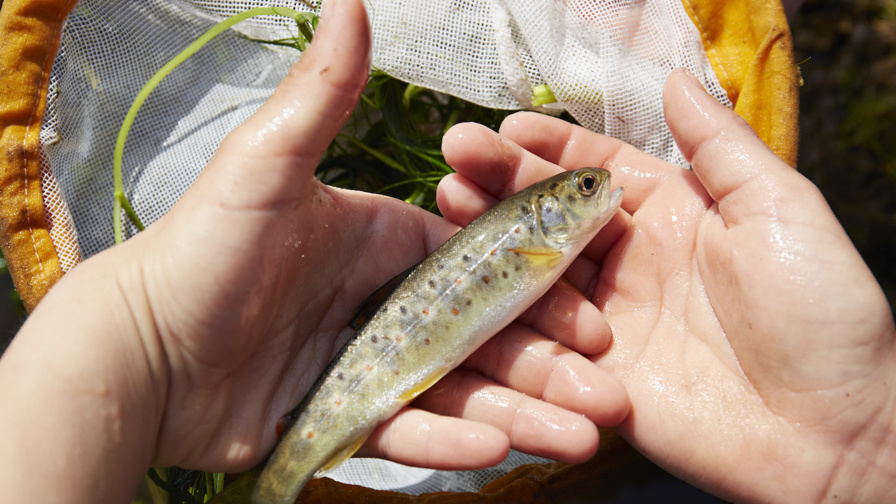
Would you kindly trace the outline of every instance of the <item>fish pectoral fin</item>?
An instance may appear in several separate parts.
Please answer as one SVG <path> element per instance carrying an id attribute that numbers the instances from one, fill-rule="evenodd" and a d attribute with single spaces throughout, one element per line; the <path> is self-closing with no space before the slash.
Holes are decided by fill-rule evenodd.
<path id="1" fill-rule="evenodd" d="M 543 265 L 552 268 L 560 261 L 563 256 L 562 251 L 554 248 L 545 247 L 543 248 L 510 248 L 508 250 L 517 254 L 523 255 L 528 258 L 531 263 L 535 265 Z"/>
<path id="2" fill-rule="evenodd" d="M 364 326 L 394 291 L 410 274 L 415 269 L 419 263 L 409 268 L 388 281 L 366 298 L 354 311 L 348 325 L 352 329 L 358 330 Z"/>
<path id="3" fill-rule="evenodd" d="M 360 448 L 370 435 L 370 432 L 366 435 L 362 436 L 354 441 L 336 454 L 317 471 L 314 476 L 315 478 L 323 476 L 336 468 L 351 457 Z"/>

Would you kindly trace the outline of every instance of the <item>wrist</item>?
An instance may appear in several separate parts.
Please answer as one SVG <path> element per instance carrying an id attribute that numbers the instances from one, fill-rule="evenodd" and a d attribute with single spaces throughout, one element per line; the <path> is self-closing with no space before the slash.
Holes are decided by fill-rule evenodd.
<path id="1" fill-rule="evenodd" d="M 852 441 L 841 457 L 828 487 L 821 502 L 864 502 L 871 503 L 896 501 L 896 487 L 893 483 L 896 479 L 896 396 L 891 390 L 896 381 L 892 378 L 883 380 L 877 385 L 889 400 L 858 435 Z"/>
<path id="2" fill-rule="evenodd" d="M 76 267 L 54 287 L 27 321 L 0 362 L 0 411 L 0 429 L 11 442 L 0 443 L 0 466 L 13 469 L 2 476 L 5 497 L 18 502 L 128 502 L 153 456 L 161 409 L 164 403 L 165 379 L 146 334 L 151 318 L 139 308 L 139 284 L 118 254 L 102 254 Z"/>

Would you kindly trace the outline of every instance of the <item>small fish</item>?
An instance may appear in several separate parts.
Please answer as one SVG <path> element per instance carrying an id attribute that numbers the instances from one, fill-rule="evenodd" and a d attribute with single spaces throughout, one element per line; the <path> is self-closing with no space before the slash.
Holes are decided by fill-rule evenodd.
<path id="1" fill-rule="evenodd" d="M 334 359 L 292 414 L 287 430 L 255 482 L 251 498 L 253 504 L 293 503 L 301 489 L 316 473 L 326 471 L 352 455 L 376 428 L 466 359 L 475 350 L 541 297 L 621 205 L 622 188 L 610 193 L 610 172 L 599 168 L 586 168 L 565 172 L 535 184 L 501 202 L 463 229 L 410 271 Z"/>

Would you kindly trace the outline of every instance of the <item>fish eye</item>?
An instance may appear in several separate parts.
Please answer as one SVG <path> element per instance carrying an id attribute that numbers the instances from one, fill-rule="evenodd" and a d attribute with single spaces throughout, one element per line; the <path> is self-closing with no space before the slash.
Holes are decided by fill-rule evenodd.
<path id="1" fill-rule="evenodd" d="M 577 189 L 581 194 L 589 196 L 594 194 L 597 190 L 598 183 L 596 175 L 592 172 L 588 171 L 583 171 L 576 179 L 576 185 Z"/>

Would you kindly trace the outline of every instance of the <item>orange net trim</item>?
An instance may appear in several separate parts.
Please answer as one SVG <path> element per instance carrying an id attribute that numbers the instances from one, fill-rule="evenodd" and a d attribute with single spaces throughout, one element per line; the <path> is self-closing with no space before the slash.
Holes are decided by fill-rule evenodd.
<path id="1" fill-rule="evenodd" d="M 793 47 L 788 22 L 781 3 L 773 0 L 683 0 L 684 7 L 701 34 L 705 51 L 721 84 L 727 91 L 737 113 L 746 120 L 762 139 L 779 157 L 792 166 L 796 166 L 798 139 L 798 94 L 801 81 L 799 69 L 793 61 Z"/>
<path id="2" fill-rule="evenodd" d="M 47 87 L 64 20 L 76 2 L 72 0 L 6 0 L 0 13 L 0 116 L 0 143 L 4 151 L 0 161 L 0 242 L 15 284 L 26 307 L 30 311 L 62 275 L 57 254 L 50 236 L 50 224 L 45 213 L 41 180 L 41 149 L 39 135 L 46 105 Z"/>

